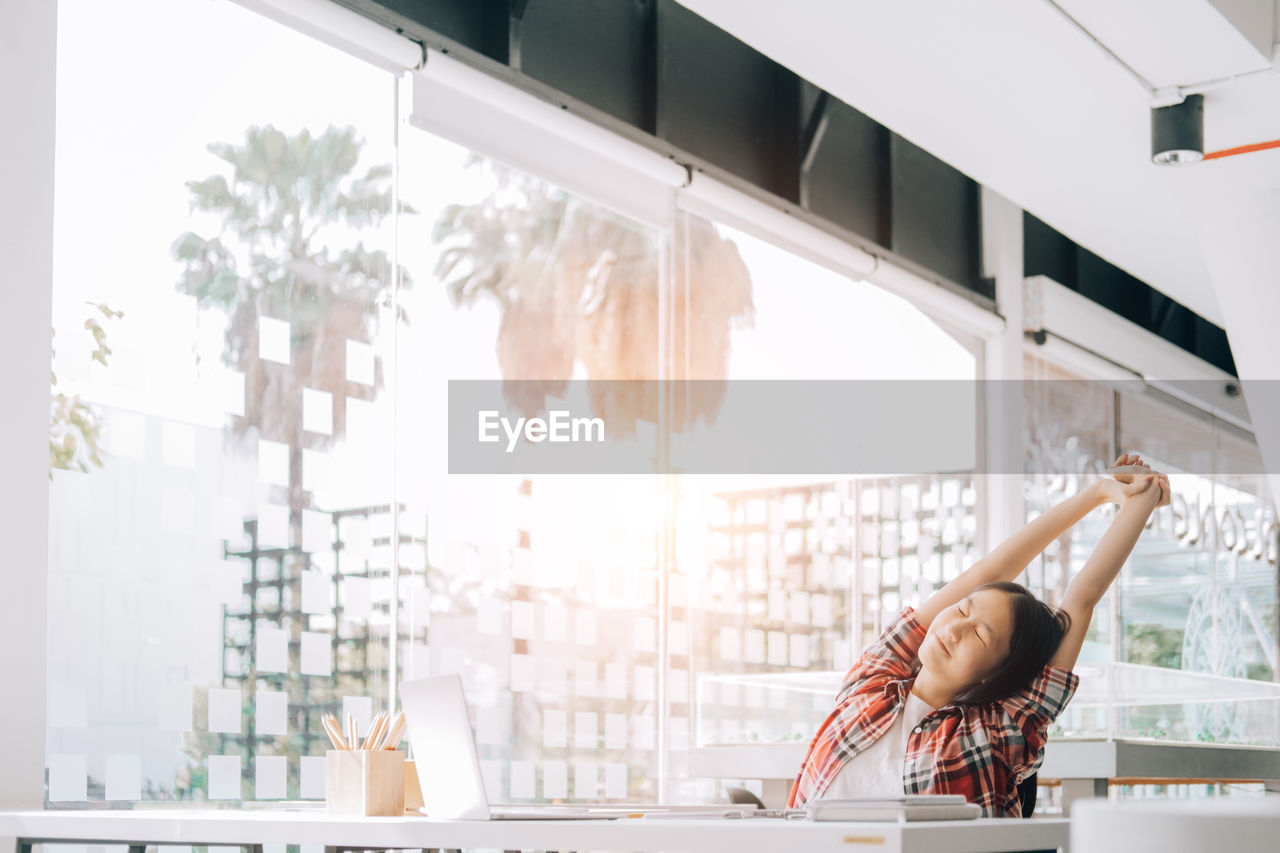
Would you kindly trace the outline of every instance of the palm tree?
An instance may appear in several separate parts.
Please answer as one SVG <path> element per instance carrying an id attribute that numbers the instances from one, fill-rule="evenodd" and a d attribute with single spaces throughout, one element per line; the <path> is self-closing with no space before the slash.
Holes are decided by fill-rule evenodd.
<path id="1" fill-rule="evenodd" d="M 286 443 L 291 447 L 288 504 L 294 519 L 310 503 L 301 486 L 301 449 L 322 449 L 345 433 L 347 396 L 371 398 L 383 381 L 378 368 L 373 389 L 346 381 L 346 341 L 370 342 L 373 337 L 379 310 L 390 305 L 394 271 L 386 251 L 366 247 L 358 232 L 378 225 L 392 210 L 391 168 L 377 164 L 354 176 L 362 145 L 353 128 L 330 128 L 315 138 L 306 129 L 291 137 L 270 125 L 249 127 L 244 144 L 214 143 L 208 149 L 231 166 L 231 178 L 219 173 L 187 184 L 193 209 L 219 216 L 219 233 L 207 237 L 188 231 L 176 239 L 171 250 L 184 267 L 176 289 L 197 299 L 198 307 L 219 309 L 228 315 L 223 361 L 246 374 L 245 416 L 234 424 L 238 436 L 254 429 L 260 438 Z M 304 433 L 301 425 L 302 388 L 330 391 L 334 404 L 332 436 Z M 259 320 L 265 316 L 290 322 L 289 365 L 262 360 L 258 352 Z M 402 267 L 399 281 L 406 289 L 412 283 Z"/>
<path id="2" fill-rule="evenodd" d="M 392 172 L 388 165 L 374 165 L 356 175 L 362 144 L 353 128 L 329 128 L 314 138 L 307 129 L 291 136 L 271 126 L 249 128 L 243 144 L 215 143 L 207 148 L 230 167 L 230 176 L 217 174 L 187 184 L 193 209 L 218 217 L 218 232 L 208 236 L 189 231 L 176 238 L 171 253 L 183 266 L 176 289 L 195 298 L 200 309 L 215 308 L 228 316 L 222 360 L 245 375 L 245 414 L 231 425 L 235 437 L 253 436 L 289 445 L 287 498 L 290 520 L 288 571 L 296 601 L 307 556 L 302 553 L 302 511 L 312 506 L 312 496 L 302 488 L 302 450 L 322 450 L 345 434 L 347 397 L 372 398 L 382 386 L 381 366 L 376 361 L 373 387 L 347 381 L 347 341 L 371 343 L 381 311 L 392 304 L 392 286 L 410 287 L 409 275 L 395 268 L 386 251 L 366 247 L 360 232 L 376 227 L 393 211 Z M 331 434 L 326 435 L 303 430 L 302 401 L 304 388 L 328 392 L 333 402 Z M 288 364 L 263 359 L 259 352 L 259 333 L 264 317 L 289 323 Z M 199 786 L 211 735 L 198 730 L 189 734 L 186 749 L 192 760 L 192 783 Z M 298 730 L 276 740 L 276 752 L 296 756 L 315 733 Z M 290 702 L 305 705 L 313 698 L 302 679 L 289 675 Z M 351 692 L 340 660 L 331 693 Z M 252 707 L 256 673 L 250 673 L 244 689 Z M 401 311 L 395 321 L 408 321 Z"/>
<path id="3" fill-rule="evenodd" d="M 507 401 L 522 412 L 534 413 L 544 405 L 543 395 L 561 395 L 579 364 L 591 380 L 650 380 L 659 378 L 659 235 L 536 178 L 474 156 L 467 165 L 489 169 L 494 179 L 494 191 L 475 204 L 446 206 L 434 226 L 433 238 L 441 247 L 435 271 L 444 282 L 455 307 L 470 306 L 483 299 L 495 299 L 502 313 L 496 346 Z M 678 358 L 665 376 L 672 379 L 724 380 L 727 373 L 730 334 L 735 325 L 750 326 L 754 313 L 750 275 L 734 244 L 718 234 L 710 222 L 690 215 L 682 242 L 688 286 L 674 288 L 671 329 Z M 589 389 L 593 408 L 619 437 L 634 433 L 636 419 L 657 420 L 657 393 L 653 383 L 593 382 Z M 673 414 L 672 427 L 678 431 L 698 420 L 711 421 L 723 399 L 723 388 L 718 382 L 714 389 L 703 388 Z"/>

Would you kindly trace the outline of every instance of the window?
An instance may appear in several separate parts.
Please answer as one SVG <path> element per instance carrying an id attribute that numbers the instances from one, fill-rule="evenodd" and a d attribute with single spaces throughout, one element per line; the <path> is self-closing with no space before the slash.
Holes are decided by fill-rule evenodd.
<path id="1" fill-rule="evenodd" d="M 1036 513 L 1070 494 L 1123 451 L 1138 451 L 1156 469 L 1170 473 L 1173 505 L 1158 510 L 1111 589 L 1096 610 L 1080 660 L 1082 667 L 1131 666 L 1123 678 L 1101 682 L 1096 696 L 1074 704 L 1060 722 L 1065 731 L 1076 734 L 1163 738 L 1194 742 L 1269 742 L 1275 737 L 1268 722 L 1254 714 L 1268 715 L 1268 702 L 1228 701 L 1226 697 L 1248 698 L 1248 686 L 1230 682 L 1216 683 L 1217 701 L 1197 700 L 1196 681 L 1180 682 L 1169 671 L 1205 674 L 1230 679 L 1275 681 L 1277 646 L 1274 528 L 1276 523 L 1258 450 L 1251 434 L 1135 383 L 1116 388 L 1075 378 L 1035 359 L 1029 363 L 1029 374 L 1040 379 L 1027 413 L 1034 469 L 1072 472 L 1063 477 L 1029 477 L 1028 513 Z M 1059 600 L 1068 580 L 1082 567 L 1113 516 L 1108 509 L 1093 513 L 1029 567 L 1030 582 L 1051 601 Z M 1172 689 L 1186 700 L 1172 703 L 1160 699 Z M 1042 459 L 1036 454 L 1057 454 L 1063 458 Z"/>
<path id="2" fill-rule="evenodd" d="M 975 447 L 936 463 L 937 475 L 872 478 L 838 470 L 804 476 L 680 476 L 671 619 L 689 646 L 672 654 L 687 654 L 697 696 L 696 743 L 807 742 L 827 713 L 841 674 L 904 606 L 917 604 L 973 562 L 978 517 L 973 477 Z M 839 381 L 837 393 L 860 393 L 859 380 L 975 380 L 977 360 L 963 344 L 906 301 L 868 283 L 850 279 L 733 228 L 688 216 L 679 225 L 691 258 L 731 252 L 741 259 L 751 311 L 732 327 L 724 355 L 731 396 L 751 380 Z M 741 279 L 690 272 L 694 292 L 710 307 L 741 304 Z M 973 419 L 970 412 L 946 412 L 948 417 Z M 761 780 L 738 780 L 761 792 Z M 697 790 L 692 793 L 712 797 L 716 789 Z"/>
<path id="3" fill-rule="evenodd" d="M 463 476 L 449 473 L 447 420 L 451 380 L 487 381 L 536 408 L 581 379 L 975 379 L 972 350 L 905 301 L 717 222 L 674 210 L 668 162 L 639 206 L 622 212 L 406 123 L 393 77 L 231 4 L 134 0 L 108 8 L 69 0 L 60 6 L 49 647 L 48 803 L 289 800 L 323 798 L 324 712 L 366 720 L 391 703 L 398 680 L 454 672 L 463 675 L 488 794 L 492 800 L 629 800 L 718 795 L 715 780 L 696 778 L 689 756 L 695 742 L 759 734 L 778 720 L 781 740 L 812 734 L 813 698 L 796 714 L 731 679 L 843 669 L 898 608 L 917 601 L 970 563 L 977 525 L 971 448 L 938 464 L 939 476 L 859 479 L 850 472 L 788 476 Z M 654 400 L 624 394 L 593 401 L 639 448 L 661 439 Z M 144 34 L 195 32 L 203 38 L 170 40 Z"/>
<path id="4" fill-rule="evenodd" d="M 403 194 L 416 213 L 406 217 L 401 237 L 412 284 L 399 298 L 411 321 L 401 330 L 397 352 L 398 440 L 395 452 L 399 500 L 428 522 L 424 587 L 409 592 L 423 601 L 409 616 L 425 629 L 404 648 L 405 676 L 458 672 L 469 700 L 488 797 L 493 801 L 657 800 L 659 775 L 658 534 L 662 509 L 655 477 L 561 476 L 515 477 L 449 475 L 446 414 L 449 380 L 491 380 L 534 412 L 575 378 L 657 379 L 658 300 L 665 235 L 537 178 L 414 128 L 402 138 Z M 604 400 L 596 413 L 652 442 L 654 414 L 640 400 Z"/>
<path id="5" fill-rule="evenodd" d="M 49 602 L 48 801 L 54 806 L 80 801 L 275 800 L 324 797 L 322 712 L 352 713 L 363 722 L 387 699 L 391 516 L 389 364 L 391 269 L 392 77 L 232 4 L 133 1 L 117 4 L 60 2 L 53 410 Z M 194 32 L 201 38 L 155 37 Z"/>

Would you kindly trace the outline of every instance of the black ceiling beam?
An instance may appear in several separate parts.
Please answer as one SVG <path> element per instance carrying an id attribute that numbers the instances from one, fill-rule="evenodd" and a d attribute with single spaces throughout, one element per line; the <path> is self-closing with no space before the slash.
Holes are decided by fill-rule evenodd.
<path id="1" fill-rule="evenodd" d="M 1107 308 L 1134 323 L 1234 376 L 1238 376 L 1225 331 L 1171 298 L 1077 244 L 1029 213 L 1024 213 L 1024 272 L 1026 276 L 1043 275 Z"/>
<path id="2" fill-rule="evenodd" d="M 718 176 L 725 175 L 810 214 L 809 220 L 991 309 L 991 284 L 979 278 L 977 184 L 940 160 L 923 172 L 911 162 L 894 166 L 892 135 L 883 127 L 672 0 L 438 0 L 334 0 L 415 39 L 481 66 L 487 60 L 503 66 L 485 68 L 509 81 L 589 115 L 593 109 L 643 135 L 653 147 Z M 895 192 L 930 195 L 929 180 L 942 176 L 932 207 L 894 198 Z"/>
<path id="3" fill-rule="evenodd" d="M 980 276 L 980 188 L 976 182 L 672 0 L 334 0 L 409 37 L 452 54 L 703 170 L 726 176 L 803 212 L 812 222 L 993 309 L 994 284 Z M 1227 371 L 1235 372 L 1224 331 L 1029 217 L 1024 232 L 1028 274 L 1045 274 Z"/>

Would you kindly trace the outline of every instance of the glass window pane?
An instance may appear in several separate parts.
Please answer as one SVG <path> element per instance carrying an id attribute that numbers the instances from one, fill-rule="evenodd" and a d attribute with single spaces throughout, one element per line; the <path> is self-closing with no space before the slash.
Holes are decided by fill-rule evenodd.
<path id="1" fill-rule="evenodd" d="M 692 661 L 698 697 L 695 746 L 765 742 L 807 743 L 826 714 L 842 673 L 903 606 L 916 604 L 972 563 L 977 520 L 972 455 L 942 467 L 948 475 L 884 477 L 816 476 L 681 476 L 675 575 L 688 590 Z M 701 311 L 718 329 L 719 312 L 749 304 L 750 312 L 734 322 L 723 349 L 704 356 L 723 364 L 730 380 L 975 380 L 977 362 L 967 348 L 908 302 L 865 282 L 853 281 L 750 235 L 694 217 L 685 217 L 679 225 L 688 257 L 737 256 L 740 275 L 714 277 L 694 268 L 685 274 L 706 307 Z M 750 779 L 749 757 L 741 770 L 746 782 L 781 802 L 790 781 Z"/>
<path id="2" fill-rule="evenodd" d="M 402 137 L 403 193 L 414 213 L 403 218 L 402 247 L 411 283 L 398 296 L 409 321 L 398 342 L 398 498 L 427 524 L 425 584 L 408 592 L 415 606 L 410 637 L 401 640 L 404 677 L 460 673 L 471 711 L 487 793 L 491 801 L 657 800 L 658 792 L 659 679 L 665 676 L 659 654 L 659 566 L 657 544 L 664 503 L 656 477 L 449 475 L 447 418 L 449 380 L 503 380 L 508 403 L 529 406 L 531 416 L 575 379 L 657 379 L 658 309 L 664 235 L 547 183 L 419 130 Z M 594 414 L 652 441 L 654 413 L 647 401 L 621 397 L 596 400 Z M 687 726 L 689 699 L 668 679 L 670 738 Z"/>
<path id="3" fill-rule="evenodd" d="M 59 4 L 57 193 L 49 615 L 49 801 L 274 800 L 323 797 L 314 761 L 328 746 L 318 715 L 351 711 L 362 717 L 386 700 L 390 550 L 389 413 L 385 377 L 392 277 L 390 211 L 394 126 L 391 76 L 233 4 L 133 0 L 123 3 L 64 2 Z"/>
<path id="4" fill-rule="evenodd" d="M 1030 472 L 1024 484 L 1028 521 L 1075 493 L 1114 461 L 1118 453 L 1113 448 L 1115 440 L 1114 391 L 1106 383 L 1084 380 L 1031 354 L 1023 361 L 1028 383 L 1026 417 L 1028 426 L 1027 465 Z M 1092 513 L 1047 548 L 1028 567 L 1025 575 L 1027 586 L 1050 605 L 1059 605 L 1069 582 L 1087 558 L 1106 525 L 1102 514 Z M 1092 623 L 1081 660 L 1110 656 L 1110 621 L 1102 615 L 1110 612 L 1110 599 L 1103 600 Z"/>
<path id="5" fill-rule="evenodd" d="M 1268 702 L 1242 700 L 1254 697 L 1247 680 L 1276 680 L 1276 551 L 1266 545 L 1276 522 L 1255 442 L 1243 431 L 1152 392 L 1076 380 L 1037 359 L 1029 364 L 1029 375 L 1050 381 L 1039 383 L 1027 412 L 1033 453 L 1045 454 L 1034 470 L 1062 470 L 1063 475 L 1028 477 L 1028 512 L 1034 514 L 1071 493 L 1121 452 L 1140 452 L 1153 468 L 1170 474 L 1172 505 L 1158 509 L 1111 589 L 1096 609 L 1080 660 L 1081 692 L 1057 724 L 1068 735 L 1162 738 L 1193 742 L 1274 742 L 1275 733 Z M 1093 512 L 1047 550 L 1028 571 L 1050 601 L 1059 600 L 1068 580 L 1081 569 L 1115 514 L 1111 509 Z M 1185 698 L 1174 704 L 1162 698 L 1172 693 Z M 1190 681 L 1176 673 L 1197 673 Z"/>

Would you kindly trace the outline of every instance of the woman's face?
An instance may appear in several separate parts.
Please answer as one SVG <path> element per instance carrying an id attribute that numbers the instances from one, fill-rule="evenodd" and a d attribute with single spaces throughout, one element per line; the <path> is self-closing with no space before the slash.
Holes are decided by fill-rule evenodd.
<path id="1" fill-rule="evenodd" d="M 975 685 L 999 668 L 1010 653 L 1013 618 L 1013 610 L 1009 594 L 995 589 L 977 591 L 935 617 L 919 650 L 921 665 L 929 670 L 932 676 L 950 685 L 958 692 Z"/>

